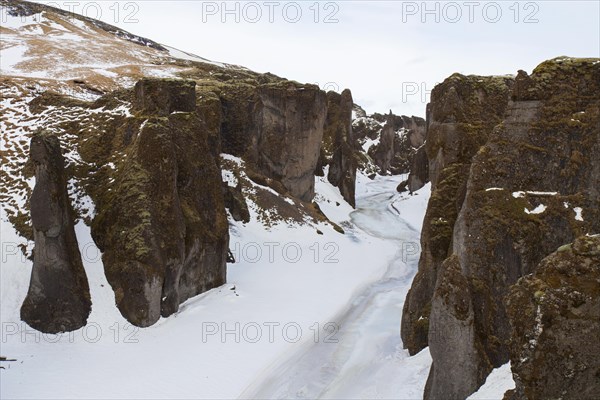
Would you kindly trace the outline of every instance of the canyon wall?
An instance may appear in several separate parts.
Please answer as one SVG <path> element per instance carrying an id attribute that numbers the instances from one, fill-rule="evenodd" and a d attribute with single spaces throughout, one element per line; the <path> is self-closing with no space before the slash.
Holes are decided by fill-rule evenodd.
<path id="1" fill-rule="evenodd" d="M 597 60 L 559 58 L 541 63 L 530 76 L 520 70 L 513 84 L 499 86 L 497 107 L 487 107 L 484 123 L 501 116 L 501 122 L 494 127 L 482 127 L 483 136 L 467 134 L 463 139 L 454 142 L 453 127 L 441 128 L 443 141 L 432 139 L 430 129 L 427 141 L 431 177 L 434 191 L 429 204 L 422 237 L 423 253 L 418 272 L 405 304 L 402 329 L 404 343 L 412 353 L 429 344 L 433 362 L 425 392 L 426 399 L 462 399 L 480 386 L 491 369 L 501 366 L 509 360 L 511 332 L 505 301 L 511 287 L 521 277 L 535 272 L 541 260 L 561 246 L 584 234 L 600 232 L 600 122 L 600 100 L 597 95 L 600 86 L 600 64 Z M 449 90 L 443 108 L 467 105 L 467 112 L 476 111 L 482 96 L 464 97 L 456 90 Z M 432 125 L 436 119 L 436 91 L 432 96 Z M 508 86 L 512 86 L 509 103 L 503 96 Z"/>

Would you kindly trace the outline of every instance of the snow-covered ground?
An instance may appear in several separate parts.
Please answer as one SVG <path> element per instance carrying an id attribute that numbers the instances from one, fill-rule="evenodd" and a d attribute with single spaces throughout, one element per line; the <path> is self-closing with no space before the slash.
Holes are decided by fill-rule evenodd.
<path id="1" fill-rule="evenodd" d="M 73 333 L 60 335 L 43 335 L 28 328 L 19 318 L 19 307 L 27 291 L 31 263 L 21 257 L 14 246 L 21 241 L 2 213 L 2 244 L 1 289 L 2 355 L 18 360 L 3 364 L 7 369 L 0 371 L 0 398 L 232 398 L 252 396 L 309 397 L 420 398 L 431 362 L 427 350 L 409 358 L 399 340 L 399 323 L 403 300 L 415 271 L 418 258 L 419 221 L 423 218 L 428 192 L 427 188 L 413 196 L 403 197 L 395 192 L 400 177 L 379 177 L 373 181 L 359 175 L 357 187 L 358 207 L 355 211 L 342 199 L 338 190 L 317 177 L 317 199 L 322 210 L 347 232 L 343 236 L 324 223 L 317 228 L 324 234 L 318 235 L 314 226 L 281 224 L 266 229 L 254 216 L 249 224 L 231 221 L 231 248 L 239 262 L 228 265 L 228 283 L 183 303 L 179 312 L 149 328 L 137 329 L 126 323 L 114 305 L 114 295 L 104 276 L 100 254 L 91 239 L 88 227 L 81 223 L 76 228 L 90 282 L 93 307 L 87 326 Z"/>
<path id="2" fill-rule="evenodd" d="M 333 320 L 337 324 L 330 330 L 336 333 L 332 340 L 322 340 L 309 343 L 305 347 L 277 361 L 242 394 L 242 398 L 272 398 L 383 399 L 421 399 L 431 362 L 428 348 L 411 358 L 403 348 L 399 333 L 399 319 L 404 301 L 418 264 L 420 230 L 428 197 L 428 187 L 414 196 L 400 196 L 394 190 L 403 177 L 379 177 L 373 182 L 361 181 L 359 176 L 359 191 L 357 201 L 357 210 L 350 214 L 352 222 L 359 228 L 373 237 L 387 241 L 396 246 L 396 254 L 388 263 L 384 274 L 352 299 Z M 373 249 L 371 263 L 377 264 L 383 261 Z M 414 227 L 401 217 L 403 213 L 413 221 L 421 221 Z"/>
<path id="3" fill-rule="evenodd" d="M 513 379 L 510 362 L 500 367 L 493 370 L 487 378 L 485 383 L 480 387 L 478 391 L 469 396 L 467 400 L 491 400 L 502 399 L 506 391 L 515 388 L 515 383 Z"/>

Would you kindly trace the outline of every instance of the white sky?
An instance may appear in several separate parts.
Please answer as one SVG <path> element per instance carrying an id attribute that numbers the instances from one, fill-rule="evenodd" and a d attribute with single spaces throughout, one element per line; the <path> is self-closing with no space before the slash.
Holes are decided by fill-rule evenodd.
<path id="1" fill-rule="evenodd" d="M 63 8 L 74 7 L 75 12 L 82 13 L 86 4 L 85 14 L 93 18 L 101 10 L 101 19 L 131 32 L 212 60 L 242 65 L 258 72 L 271 72 L 277 75 L 302 82 L 318 83 L 324 89 L 351 88 L 355 101 L 369 112 L 385 112 L 391 108 L 396 114 L 424 116 L 427 93 L 435 84 L 455 72 L 470 74 L 514 74 L 519 69 L 530 71 L 543 60 L 563 55 L 579 57 L 600 57 L 600 1 L 539 1 L 533 2 L 497 1 L 415 2 L 403 1 L 348 1 L 326 2 L 304 1 L 206 2 L 192 0 L 184 1 L 120 1 L 104 1 L 66 1 L 44 2 Z M 302 13 L 297 23 L 293 23 L 298 7 Z M 325 23 L 326 16 L 332 13 L 333 23 Z M 423 13 L 425 7 L 434 11 L 430 14 Z M 225 7 L 234 12 L 230 14 L 223 13 Z M 315 24 L 315 12 L 318 8 L 319 13 Z M 257 19 L 257 8 L 263 14 Z"/>

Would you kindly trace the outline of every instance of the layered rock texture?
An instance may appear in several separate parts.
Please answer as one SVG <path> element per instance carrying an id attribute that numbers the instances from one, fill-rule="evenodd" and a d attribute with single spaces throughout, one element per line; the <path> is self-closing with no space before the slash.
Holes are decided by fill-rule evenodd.
<path id="1" fill-rule="evenodd" d="M 420 189 L 429 181 L 429 161 L 427 157 L 426 146 L 422 145 L 417 150 L 414 155 L 411 163 L 409 175 L 404 187 L 412 193 Z"/>
<path id="2" fill-rule="evenodd" d="M 426 124 L 424 119 L 415 116 L 411 117 L 394 115 L 391 111 L 385 115 L 376 113 L 368 117 L 360 107 L 355 106 L 355 113 L 356 117 L 353 122 L 354 137 L 359 147 L 368 154 L 358 153 L 359 168 L 367 174 L 376 173 L 394 175 L 408 173 L 412 168 L 417 151 L 424 143 L 426 132 Z"/>
<path id="3" fill-rule="evenodd" d="M 352 133 L 352 119 L 353 101 L 351 91 L 347 89 L 340 94 L 332 91 L 327 93 L 327 117 L 325 123 L 323 140 L 319 162 L 316 171 L 316 175 L 323 175 L 323 168 L 329 164 L 327 179 L 330 183 L 339 188 L 340 192 L 346 201 L 354 207 L 355 203 L 355 186 L 357 163 L 355 152 L 357 147 Z"/>
<path id="4" fill-rule="evenodd" d="M 313 85 L 302 85 L 289 81 L 273 80 L 265 83 L 256 82 L 257 85 L 225 84 L 216 90 L 210 87 L 200 88 L 218 94 L 222 109 L 221 129 L 222 151 L 244 158 L 258 173 L 281 182 L 292 195 L 306 201 L 311 201 L 314 195 L 314 174 L 319 158 L 324 126 L 327 113 L 327 101 L 325 93 Z"/>
<path id="5" fill-rule="evenodd" d="M 414 355 L 428 344 L 429 318 L 432 297 L 441 263 L 451 254 L 451 242 L 454 225 L 463 202 L 472 157 L 487 140 L 494 126 L 501 121 L 510 98 L 510 92 L 513 80 L 509 78 L 498 77 L 467 76 L 455 74 L 433 89 L 428 110 L 428 126 L 426 143 L 418 150 L 409 184 L 411 191 L 416 190 L 429 178 L 431 179 L 432 193 L 424 221 L 421 239 L 422 253 L 419 262 L 419 269 L 405 303 L 402 320 L 402 337 L 405 347 Z"/>
<path id="6" fill-rule="evenodd" d="M 434 189 L 424 223 L 422 241 L 423 252 L 418 272 L 405 304 L 402 329 L 403 341 L 412 353 L 429 344 L 433 362 L 425 392 L 425 399 L 459 399 L 467 396 L 480 386 L 491 369 L 508 362 L 511 330 L 504 301 L 511 287 L 520 277 L 535 272 L 540 261 L 559 247 L 581 235 L 600 231 L 600 98 L 596 95 L 600 89 L 600 63 L 595 59 L 558 58 L 540 64 L 530 76 L 520 71 L 511 92 L 512 80 L 505 78 L 480 78 L 452 76 L 432 92 L 431 123 L 427 140 L 431 181 Z M 439 137 L 431 125 L 440 120 Z M 502 121 L 494 129 L 492 122 L 500 117 Z"/>
<path id="7" fill-rule="evenodd" d="M 61 147 L 57 137 L 40 132 L 32 138 L 30 148 L 30 159 L 35 169 L 36 184 L 30 200 L 32 225 L 35 244 L 33 268 L 28 293 L 21 308 L 21 318 L 32 327 L 45 333 L 55 333 L 76 330 L 85 325 L 91 309 L 89 287 L 74 229 L 74 217 L 67 189 L 67 180 Z"/>
<path id="8" fill-rule="evenodd" d="M 276 221 L 328 221 L 311 203 L 314 193 L 314 174 L 318 163 L 326 124 L 333 140 L 342 145 L 331 153 L 329 179 L 336 182 L 350 203 L 354 202 L 355 167 L 351 145 L 351 93 L 333 94 L 330 117 L 327 123 L 328 105 L 326 94 L 313 85 L 302 85 L 267 74 L 261 75 L 241 70 L 235 79 L 225 72 L 213 73 L 212 80 L 200 79 L 207 72 L 199 68 L 190 73 L 192 79 L 142 79 L 131 89 L 116 90 L 93 101 L 85 101 L 47 91 L 35 95 L 27 105 L 28 112 L 52 121 L 52 132 L 64 139 L 70 159 L 65 179 L 78 183 L 72 188 L 78 217 L 91 224 L 94 241 L 102 251 L 106 275 L 115 292 L 117 305 L 124 316 L 135 325 L 147 326 L 177 311 L 180 303 L 192 296 L 224 283 L 228 239 L 226 206 L 234 220 L 250 221 L 249 199 L 260 209 L 254 211 L 265 226 Z M 238 172 L 238 185 L 223 184 L 219 159 L 222 152 L 240 156 L 245 161 Z M 8 215 L 19 232 L 29 237 L 28 212 Z M 262 208 L 280 213 L 275 217 L 261 212 Z"/>
<path id="9" fill-rule="evenodd" d="M 512 341 L 510 347 L 511 364 L 517 388 L 507 394 L 506 399 L 546 399 L 551 398 L 574 399 L 600 399 L 600 362 L 597 357 L 600 352 L 600 236 L 581 236 L 572 244 L 563 246 L 540 263 L 533 274 L 522 278 L 512 287 L 506 299 L 506 305 L 512 331 Z"/>
<path id="10" fill-rule="evenodd" d="M 228 249 L 228 226 L 225 212 L 220 170 L 208 146 L 208 130 L 195 111 L 195 82 L 146 79 L 136 84 L 134 106 L 139 111 L 135 118 L 141 122 L 139 130 L 126 149 L 127 161 L 114 175 L 115 182 L 110 193 L 105 193 L 98 205 L 99 212 L 93 223 L 93 237 L 102 251 L 106 275 L 115 292 L 117 305 L 124 316 L 136 326 L 150 326 L 162 316 L 168 316 L 177 311 L 180 303 L 193 296 L 224 283 L 226 278 L 226 260 Z"/>
<path id="11" fill-rule="evenodd" d="M 386 174 L 390 172 L 391 163 L 395 153 L 394 143 L 395 135 L 393 120 L 393 117 L 390 111 L 388 118 L 383 127 L 379 136 L 379 142 L 377 146 L 372 147 L 372 150 L 369 152 L 379 170 L 382 174 Z"/>

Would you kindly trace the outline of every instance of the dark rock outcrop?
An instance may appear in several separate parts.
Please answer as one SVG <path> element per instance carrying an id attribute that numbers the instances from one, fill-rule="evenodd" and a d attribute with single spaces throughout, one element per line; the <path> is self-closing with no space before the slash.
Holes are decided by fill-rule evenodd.
<path id="1" fill-rule="evenodd" d="M 346 89 L 341 94 L 331 91 L 327 93 L 327 116 L 325 122 L 323 141 L 319 162 L 317 169 L 317 176 L 322 168 L 329 164 L 328 180 L 331 184 L 339 188 L 341 194 L 350 205 L 355 206 L 355 187 L 356 173 L 355 146 L 352 130 L 352 115 L 353 103 L 351 91 Z"/>
<path id="2" fill-rule="evenodd" d="M 229 238 L 220 171 L 208 145 L 208 130 L 196 112 L 188 112 L 190 103 L 171 102 L 173 96 L 166 94 L 153 110 L 166 110 L 177 111 L 166 117 L 139 113 L 137 118 L 143 120 L 138 134 L 126 150 L 127 162 L 115 172 L 115 182 L 110 192 L 97 201 L 99 212 L 93 223 L 94 239 L 102 251 L 106 275 L 115 292 L 117 306 L 127 320 L 138 326 L 150 326 L 162 316 L 166 317 L 177 311 L 180 303 L 191 297 L 224 283 L 226 278 L 226 263 Z M 154 80 L 151 85 L 159 92 L 168 92 L 173 81 Z M 193 82 L 185 82 L 175 88 L 177 97 L 180 87 L 193 87 Z"/>
<path id="3" fill-rule="evenodd" d="M 306 201 L 311 201 L 314 195 L 314 174 L 319 158 L 324 125 L 327 111 L 326 95 L 316 85 L 302 85 L 288 81 L 276 81 L 253 86 L 247 85 L 235 85 L 224 87 L 220 93 L 223 110 L 223 118 L 221 129 L 223 151 L 243 158 L 260 173 L 270 178 L 280 181 L 292 195 Z"/>
<path id="4" fill-rule="evenodd" d="M 353 122 L 354 134 L 358 150 L 362 146 L 367 145 L 369 140 L 378 142 L 364 149 L 368 154 L 359 153 L 358 159 L 359 167 L 364 173 L 369 174 L 376 172 L 383 174 L 389 173 L 393 175 L 408 173 L 411 169 L 418 148 L 423 145 L 425 138 L 426 124 L 424 119 L 417 117 L 397 116 L 391 112 L 386 115 L 376 113 L 370 116 L 358 116 Z"/>
<path id="5" fill-rule="evenodd" d="M 134 89 L 135 93 L 133 105 L 133 110 L 145 115 L 167 116 L 175 111 L 182 112 L 194 112 L 196 108 L 195 82 L 187 80 L 175 79 L 157 79 L 147 78 L 137 82 Z"/>
<path id="6" fill-rule="evenodd" d="M 82 261 L 74 228 L 74 218 L 67 190 L 67 180 L 65 176 L 64 162 L 59 141 L 55 136 L 47 136 L 43 133 L 38 133 L 31 139 L 30 156 L 35 168 L 36 184 L 31 197 L 31 215 L 35 244 L 33 268 L 28 293 L 21 308 L 21 318 L 33 328 L 46 333 L 55 333 L 75 330 L 84 326 L 91 311 L 91 303 L 88 282 Z"/>
<path id="7" fill-rule="evenodd" d="M 454 74 L 433 89 L 430 103 L 427 108 L 428 129 L 426 143 L 418 150 L 409 180 L 411 190 L 415 190 L 430 178 L 432 185 L 432 192 L 422 229 L 421 240 L 422 252 L 419 262 L 419 269 L 405 301 L 401 329 L 403 343 L 411 354 L 415 354 L 428 345 L 429 317 L 432 297 L 441 264 L 449 255 L 454 223 L 462 206 L 472 157 L 487 140 L 494 126 L 501 121 L 508 103 L 513 80 L 505 77 L 485 77 Z"/>
<path id="8" fill-rule="evenodd" d="M 239 221 L 246 223 L 250 222 L 250 213 L 245 199 L 242 190 L 240 183 L 236 186 L 231 186 L 224 182 L 224 186 L 223 190 L 224 194 L 224 202 L 225 206 L 229 211 L 231 215 L 234 220 Z"/>
<path id="9" fill-rule="evenodd" d="M 386 174 L 389 172 L 392 160 L 395 154 L 394 143 L 395 145 L 395 134 L 393 116 L 390 110 L 386 123 L 381 130 L 379 144 L 373 148 L 371 155 L 375 164 L 379 169 L 381 174 Z"/>
<path id="10" fill-rule="evenodd" d="M 428 206 L 428 213 L 446 209 L 433 220 L 426 218 L 425 233 L 429 223 L 443 229 L 424 242 L 424 257 L 430 256 L 434 263 L 421 264 L 405 306 L 409 321 L 403 321 L 404 335 L 416 337 L 415 305 L 422 301 L 424 311 L 430 308 L 427 331 L 433 363 L 425 393 L 427 399 L 461 399 L 476 390 L 490 371 L 508 362 L 511 333 L 505 302 L 511 286 L 521 277 L 535 272 L 540 261 L 560 246 L 584 234 L 600 232 L 600 100 L 597 95 L 600 89 L 600 63 L 595 59 L 560 58 L 541 63 L 530 76 L 519 74 L 503 120 L 489 135 L 488 141 L 472 158 L 467 186 L 444 184 L 448 180 L 456 182 L 466 173 L 454 163 L 449 165 L 446 150 L 427 153 L 441 155 L 434 159 L 436 173 L 431 175 L 436 187 Z M 454 149 L 473 148 L 477 142 L 468 136 L 451 147 L 450 156 L 462 154 Z M 443 105 L 467 103 L 457 90 Z M 458 204 L 460 209 L 455 223 L 451 223 Z M 456 360 L 461 360 L 460 374 L 456 372 Z M 454 346 L 462 338 L 462 344 Z"/>
<path id="11" fill-rule="evenodd" d="M 426 151 L 426 147 L 424 146 L 419 147 L 416 152 L 412 159 L 410 170 L 406 185 L 407 188 L 411 193 L 416 191 L 423 187 L 429 180 L 429 162 Z"/>
<path id="12" fill-rule="evenodd" d="M 533 274 L 522 278 L 512 287 L 507 298 L 507 311 L 512 329 L 510 352 L 511 364 L 517 388 L 507 398 L 514 399 L 547 399 L 551 398 L 574 399 L 595 399 L 600 398 L 600 314 L 600 236 L 582 236 L 571 245 L 565 245 L 542 261 Z"/>
<path id="13" fill-rule="evenodd" d="M 390 112 L 388 115 L 376 113 L 370 117 L 382 123 L 390 121 L 394 131 L 405 130 L 409 145 L 413 148 L 418 148 L 423 144 L 426 138 L 427 126 L 426 122 L 423 118 L 414 116 L 409 117 L 405 115 L 396 115 Z"/>

